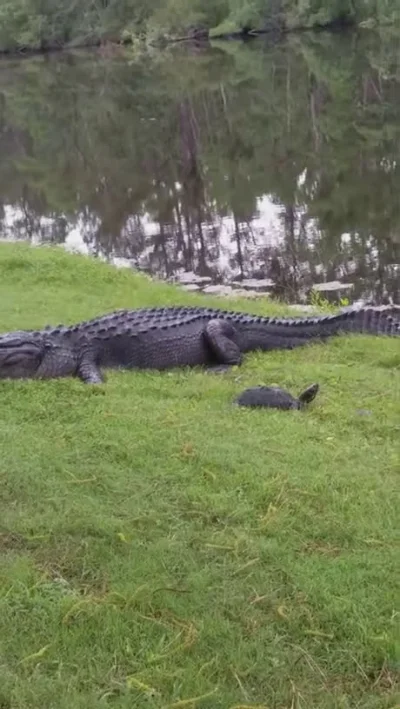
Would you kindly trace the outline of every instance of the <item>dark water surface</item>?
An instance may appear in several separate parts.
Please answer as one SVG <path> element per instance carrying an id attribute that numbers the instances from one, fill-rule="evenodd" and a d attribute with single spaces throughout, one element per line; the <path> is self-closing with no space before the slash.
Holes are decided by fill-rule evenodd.
<path id="1" fill-rule="evenodd" d="M 267 38 L 248 43 L 226 42 L 206 49 L 179 47 L 136 60 L 130 52 L 100 51 L 0 61 L 0 238 L 64 244 L 110 260 L 128 259 L 129 264 L 161 277 L 182 280 L 189 289 L 224 287 L 265 291 L 290 302 L 309 302 L 313 286 L 331 300 L 400 302 L 400 42 L 394 33 L 383 38 L 371 33 L 336 35 L 319 33 L 272 44 Z"/>

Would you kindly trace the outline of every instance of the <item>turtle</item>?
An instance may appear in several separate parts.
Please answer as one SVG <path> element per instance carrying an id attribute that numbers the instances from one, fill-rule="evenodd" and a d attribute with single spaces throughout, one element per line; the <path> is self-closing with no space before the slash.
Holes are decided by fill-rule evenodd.
<path id="1" fill-rule="evenodd" d="M 291 409 L 302 409 L 305 405 L 310 403 L 315 397 L 319 390 L 319 384 L 314 383 L 302 392 L 297 399 L 284 389 L 277 387 L 260 386 L 247 389 L 238 396 L 234 403 L 239 406 L 256 407 L 264 407 L 282 409 L 286 410 Z"/>

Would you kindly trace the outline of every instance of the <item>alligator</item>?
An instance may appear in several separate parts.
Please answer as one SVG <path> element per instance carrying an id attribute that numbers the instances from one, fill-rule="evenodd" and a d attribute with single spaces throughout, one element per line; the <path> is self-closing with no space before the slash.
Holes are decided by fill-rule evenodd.
<path id="1" fill-rule="evenodd" d="M 104 381 L 102 368 L 135 369 L 165 369 L 187 366 L 205 366 L 213 370 L 223 370 L 233 365 L 240 365 L 246 352 L 258 350 L 290 349 L 316 341 L 323 341 L 332 336 L 344 333 L 364 333 L 400 337 L 400 319 L 394 317 L 391 310 L 368 308 L 347 311 L 334 315 L 306 318 L 273 318 L 203 307 L 181 307 L 177 306 L 118 311 L 71 326 L 47 326 L 43 329 L 10 332 L 0 335 L 0 379 L 28 378 L 42 379 L 76 376 L 86 383 L 98 384 Z"/>
<path id="2" fill-rule="evenodd" d="M 238 396 L 234 403 L 239 406 L 254 407 L 262 407 L 275 408 L 284 410 L 295 409 L 299 410 L 304 408 L 308 404 L 315 398 L 319 390 L 319 385 L 316 382 L 305 390 L 296 398 L 291 395 L 288 391 L 278 387 L 274 387 L 260 386 L 247 389 Z"/>

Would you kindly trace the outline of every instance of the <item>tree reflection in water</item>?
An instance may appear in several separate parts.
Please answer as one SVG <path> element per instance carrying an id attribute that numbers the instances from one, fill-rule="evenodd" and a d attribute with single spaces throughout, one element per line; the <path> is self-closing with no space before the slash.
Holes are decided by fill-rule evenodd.
<path id="1" fill-rule="evenodd" d="M 342 287 L 339 295 L 383 303 L 389 297 L 399 303 L 400 273 L 400 169 L 398 163 L 400 127 L 399 77 L 400 71 L 396 40 L 376 34 L 336 36 L 320 34 L 269 46 L 262 39 L 244 45 L 233 41 L 197 52 L 182 47 L 134 60 L 126 51 L 108 58 L 96 51 L 0 62 L 0 233 L 7 238 L 81 245 L 97 256 L 129 258 L 133 265 L 167 279 L 188 271 L 209 284 L 240 282 L 259 278 L 271 294 L 293 303 L 306 299 L 314 283 L 339 281 L 352 287 Z M 337 300 L 337 289 L 325 295 Z"/>

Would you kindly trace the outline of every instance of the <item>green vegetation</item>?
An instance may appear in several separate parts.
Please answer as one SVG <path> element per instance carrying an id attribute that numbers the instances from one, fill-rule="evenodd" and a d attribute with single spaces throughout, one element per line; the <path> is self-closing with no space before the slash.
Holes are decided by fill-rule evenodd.
<path id="1" fill-rule="evenodd" d="M 249 356 L 241 369 L 219 377 L 198 371 L 109 373 L 106 385 L 94 389 L 74 380 L 39 382 L 1 382 L 0 458 L 0 706 L 4 709 L 184 708 L 213 709 L 249 708 L 290 709 L 393 709 L 399 702 L 398 567 L 398 499 L 400 395 L 398 342 L 372 338 L 352 337 L 293 351 Z M 50 322 L 73 322 L 114 308 L 198 300 L 169 286 L 52 248 L 0 245 L 0 331 L 40 326 Z M 315 403 L 305 412 L 245 411 L 230 406 L 235 395 L 249 385 L 274 382 L 296 392 L 316 380 L 322 389 Z M 257 303 L 254 310 L 270 313 L 270 305 Z"/>
<path id="2" fill-rule="evenodd" d="M 392 23 L 400 19 L 400 0 L 313 0 L 227 0 L 212 0 L 206 4 L 201 0 L 89 0 L 80 2 L 60 0 L 0 0 L 0 51 L 28 48 L 35 49 L 110 41 L 118 41 L 135 37 L 145 37 L 150 40 L 185 36 L 193 30 L 202 29 L 212 34 L 239 32 L 246 30 L 277 30 L 288 28 L 322 26 L 334 23 Z"/>

